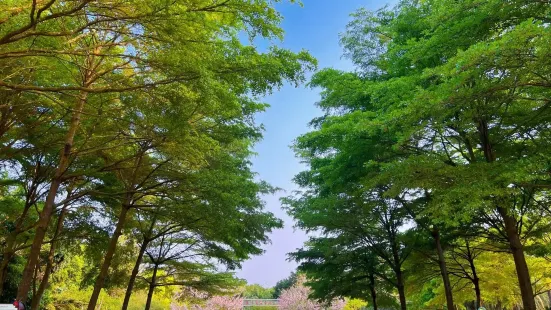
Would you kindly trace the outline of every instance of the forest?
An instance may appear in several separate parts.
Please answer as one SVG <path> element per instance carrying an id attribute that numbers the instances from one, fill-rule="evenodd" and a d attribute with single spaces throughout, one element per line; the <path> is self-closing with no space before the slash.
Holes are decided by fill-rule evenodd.
<path id="1" fill-rule="evenodd" d="M 344 57 L 355 66 L 350 70 L 321 68 L 308 50 L 294 51 L 282 47 L 284 17 L 276 8 L 286 0 L 1 0 L 0 5 L 0 303 L 25 305 L 25 309 L 142 309 L 241 310 L 244 298 L 278 298 L 280 310 L 438 309 L 551 310 L 551 0 L 402 0 L 378 10 L 362 9 L 353 12 L 340 39 Z M 309 131 L 297 137 L 291 147 L 305 168 L 293 180 L 299 190 L 285 193 L 280 205 L 309 239 L 287 257 L 298 265 L 297 271 L 271 289 L 247 284 L 235 274 L 249 258 L 263 253 L 273 231 L 282 227 L 284 222 L 265 207 L 264 197 L 280 191 L 252 169 L 253 146 L 262 139 L 264 128 L 255 117 L 270 107 L 262 99 L 285 85 L 309 87 L 321 93 L 317 106 L 322 114 L 309 122 Z M 268 46 L 256 46 L 259 39 Z"/>

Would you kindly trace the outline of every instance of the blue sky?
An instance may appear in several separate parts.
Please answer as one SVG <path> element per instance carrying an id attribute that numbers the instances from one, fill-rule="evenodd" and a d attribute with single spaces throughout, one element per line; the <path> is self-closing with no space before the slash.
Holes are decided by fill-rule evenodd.
<path id="1" fill-rule="evenodd" d="M 251 259 L 243 264 L 243 268 L 237 272 L 237 276 L 245 279 L 250 283 L 256 283 L 265 286 L 273 286 L 278 281 L 288 276 L 296 267 L 296 263 L 287 261 L 287 254 L 302 245 L 306 238 L 304 232 L 293 229 L 293 222 L 281 208 L 279 198 L 291 193 L 296 187 L 292 181 L 293 176 L 305 168 L 295 157 L 293 151 L 289 148 L 295 138 L 309 130 L 307 124 L 313 118 L 322 113 L 314 106 L 319 99 L 319 90 L 308 88 L 304 85 L 298 88 L 288 85 L 264 99 L 271 106 L 267 111 L 256 118 L 258 122 L 264 124 L 266 130 L 263 141 L 256 146 L 255 150 L 258 154 L 253 160 L 253 169 L 258 172 L 261 179 L 285 190 L 277 195 L 266 197 L 267 209 L 284 220 L 286 228 L 274 231 L 271 235 L 272 243 L 265 246 L 265 254 Z M 296 4 L 282 3 L 277 6 L 284 18 L 282 25 L 286 33 L 284 41 L 279 45 L 294 51 L 305 49 L 318 59 L 319 68 L 330 67 L 345 70 L 353 70 L 351 63 L 342 57 L 342 49 L 339 44 L 339 33 L 343 32 L 350 19 L 349 15 L 360 7 L 364 7 L 374 10 L 384 6 L 392 0 L 303 0 L 303 8 Z"/>

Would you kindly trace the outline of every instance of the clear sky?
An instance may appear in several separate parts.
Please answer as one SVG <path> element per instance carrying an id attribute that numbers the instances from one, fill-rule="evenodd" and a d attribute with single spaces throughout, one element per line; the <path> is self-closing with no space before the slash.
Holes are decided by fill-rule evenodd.
<path id="1" fill-rule="evenodd" d="M 256 119 L 266 127 L 263 141 L 256 146 L 255 151 L 259 154 L 253 160 L 253 169 L 259 173 L 260 178 L 286 191 L 265 198 L 268 210 L 284 220 L 286 228 L 274 231 L 271 235 L 272 243 L 264 247 L 266 251 L 264 255 L 255 257 L 244 263 L 242 270 L 238 271 L 237 276 L 245 279 L 250 283 L 256 283 L 267 287 L 288 276 L 296 267 L 296 263 L 287 261 L 287 253 L 291 252 L 302 245 L 306 238 L 304 232 L 293 229 L 293 222 L 281 208 L 279 198 L 291 193 L 296 187 L 292 181 L 293 176 L 305 168 L 295 157 L 290 145 L 296 137 L 309 130 L 307 125 L 310 120 L 321 113 L 314 105 L 319 99 L 319 90 L 308 88 L 304 85 L 298 88 L 288 85 L 269 96 L 264 100 L 272 106 Z M 319 68 L 331 67 L 344 70 L 353 70 L 351 63 L 342 57 L 342 49 L 339 44 L 339 33 L 343 32 L 352 12 L 362 7 L 374 10 L 394 1 L 388 0 L 303 0 L 304 7 L 294 4 L 284 3 L 277 6 L 284 18 L 282 25 L 286 33 L 282 46 L 295 51 L 305 49 L 318 59 Z"/>

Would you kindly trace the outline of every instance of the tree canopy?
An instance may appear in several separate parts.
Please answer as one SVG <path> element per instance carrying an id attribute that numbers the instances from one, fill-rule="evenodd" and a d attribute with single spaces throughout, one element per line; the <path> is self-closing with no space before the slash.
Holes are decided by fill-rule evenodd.
<path id="1" fill-rule="evenodd" d="M 296 53 L 278 47 L 276 41 L 282 39 L 281 17 L 274 7 L 278 1 L 214 1 L 206 0 L 150 1 L 135 0 L 93 1 L 35 1 L 11 0 L 0 3 L 0 91 L 1 235 L 0 294 L 2 302 L 17 299 L 34 309 L 49 307 L 59 309 L 85 306 L 92 310 L 108 296 L 125 295 L 125 302 L 114 307 L 127 309 L 134 289 L 145 308 L 156 307 L 154 300 L 160 298 L 159 307 L 180 290 L 196 290 L 215 294 L 239 285 L 231 272 L 252 255 L 260 254 L 271 230 L 282 226 L 281 221 L 265 209 L 260 195 L 273 193 L 275 188 L 257 178 L 251 167 L 252 146 L 262 137 L 262 127 L 254 121 L 255 114 L 268 107 L 259 98 L 286 83 L 300 84 L 306 72 L 315 68 L 316 60 L 304 51 Z M 275 42 L 263 52 L 251 43 L 256 36 Z M 248 33 L 249 41 L 241 37 Z"/>
<path id="2" fill-rule="evenodd" d="M 392 284 L 398 293 L 401 309 L 425 306 L 444 295 L 448 310 L 460 302 L 470 307 L 507 305 L 536 310 L 536 298 L 540 293 L 537 262 L 546 250 L 532 252 L 533 244 L 547 244 L 543 236 L 549 229 L 548 191 L 550 187 L 548 147 L 550 130 L 547 110 L 551 91 L 549 82 L 550 48 L 549 15 L 551 7 L 547 1 L 401 1 L 394 7 L 373 12 L 365 9 L 357 10 L 341 39 L 345 54 L 356 66 L 354 73 L 325 68 L 315 74 L 309 85 L 323 89 L 318 105 L 325 114 L 311 121 L 312 131 L 297 138 L 294 147 L 297 154 L 309 167 L 294 178 L 301 190 L 282 200 L 299 226 L 313 234 L 304 248 L 290 255 L 301 263 L 300 269 L 312 276 L 310 285 L 321 294 L 344 294 L 354 297 L 363 292 L 368 301 L 369 287 L 382 280 Z M 496 259 L 509 261 L 515 268 L 516 280 L 507 282 L 517 299 L 486 292 L 480 287 L 489 284 L 477 270 Z M 432 284 L 431 295 L 417 295 L 421 300 L 407 300 L 408 286 L 415 284 L 422 287 Z M 427 263 L 426 276 L 437 282 L 425 282 L 418 265 Z M 477 248 L 465 255 L 466 242 Z M 378 291 L 387 292 L 388 288 L 380 285 Z M 358 281 L 347 288 L 341 284 Z M 469 290 L 471 298 L 464 297 Z"/>

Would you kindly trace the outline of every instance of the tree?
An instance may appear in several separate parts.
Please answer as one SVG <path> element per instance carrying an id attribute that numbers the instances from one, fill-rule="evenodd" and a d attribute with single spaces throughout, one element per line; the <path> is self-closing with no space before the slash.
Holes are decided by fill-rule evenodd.
<path id="1" fill-rule="evenodd" d="M 402 310 L 406 308 L 405 281 L 403 265 L 411 250 L 404 238 L 404 234 L 400 231 L 403 227 L 407 218 L 402 204 L 397 200 L 383 198 L 376 192 L 370 195 L 367 193 L 359 199 L 341 194 L 341 198 L 335 198 L 339 194 L 325 198 L 306 196 L 295 200 L 291 199 L 286 200 L 290 213 L 297 221 L 300 228 L 324 234 L 318 243 L 314 237 L 303 257 L 299 251 L 295 256 L 298 260 L 313 261 L 320 261 L 334 265 L 336 257 L 344 267 L 360 264 L 362 270 L 358 276 L 369 281 L 369 286 L 374 288 L 374 282 L 372 278 L 375 274 L 397 289 Z M 377 260 L 381 260 L 389 268 L 379 271 Z M 316 252 L 321 251 L 320 257 L 311 257 L 306 253 L 310 251 Z M 337 248 L 326 248 L 336 244 L 341 245 Z M 371 295 L 373 301 L 375 296 L 372 290 Z M 350 297 L 361 297 L 356 294 Z M 334 235 L 339 237 L 327 238 Z"/>
<path id="2" fill-rule="evenodd" d="M 237 310 L 242 309 L 243 305 L 243 299 L 239 297 L 223 296 L 214 296 L 207 300 L 205 306 L 196 305 L 192 307 L 193 309 L 204 310 Z"/>
<path id="3" fill-rule="evenodd" d="M 244 286 L 242 295 L 244 298 L 255 299 L 269 299 L 273 298 L 274 290 L 274 288 L 266 288 L 258 284 L 249 284 L 249 285 Z"/>
<path id="4" fill-rule="evenodd" d="M 282 291 L 291 287 L 296 283 L 298 277 L 297 273 L 293 272 L 288 276 L 288 277 L 277 282 L 274 288 L 273 298 L 277 298 L 276 299 L 280 297 Z"/>
<path id="5" fill-rule="evenodd" d="M 290 288 L 283 290 L 279 298 L 279 307 L 284 310 L 314 310 L 323 308 L 323 304 L 318 303 L 314 300 L 310 299 L 310 289 L 306 286 L 304 284 L 306 280 L 304 276 L 297 276 L 297 282 Z M 329 304 L 331 305 L 331 309 L 340 310 L 344 307 L 344 301 L 340 300 L 332 300 Z"/>
<path id="6" fill-rule="evenodd" d="M 148 258 L 147 262 L 151 274 L 150 278 L 146 280 L 149 285 L 148 294 L 145 309 L 150 309 L 154 290 L 158 287 L 175 285 L 179 285 L 194 288 L 201 288 L 206 286 L 209 289 L 217 289 L 219 290 L 235 285 L 227 280 L 229 275 L 220 273 L 216 275 L 214 266 L 208 266 L 208 261 L 202 262 L 207 257 L 217 258 L 213 253 L 208 253 L 209 251 L 216 252 L 220 249 L 208 244 L 202 244 L 205 242 L 197 239 L 193 235 L 189 235 L 183 232 L 179 232 L 171 235 L 164 235 L 149 248 L 145 251 Z"/>
<path id="7" fill-rule="evenodd" d="M 351 250 L 348 242 L 343 237 L 333 238 L 323 237 L 325 238 L 311 238 L 302 250 L 289 254 L 293 258 L 300 262 L 299 269 L 311 278 L 306 284 L 312 288 L 312 297 L 327 302 L 344 297 L 359 299 L 364 298 L 370 300 L 371 307 L 375 310 L 380 306 L 394 306 L 392 294 L 392 286 L 387 284 L 382 278 L 388 278 L 389 270 L 373 252 L 360 247 Z"/>

